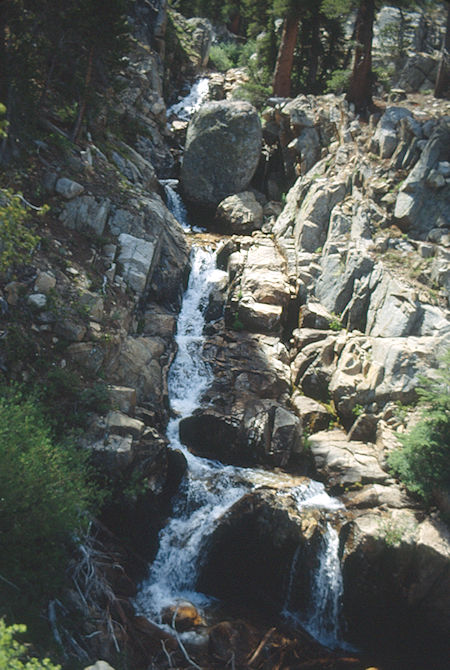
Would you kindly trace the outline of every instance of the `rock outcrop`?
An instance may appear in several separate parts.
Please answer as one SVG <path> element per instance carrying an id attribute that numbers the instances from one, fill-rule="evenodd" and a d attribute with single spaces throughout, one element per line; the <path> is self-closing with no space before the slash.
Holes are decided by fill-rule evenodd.
<path id="1" fill-rule="evenodd" d="M 207 555 L 198 582 L 199 588 L 218 597 L 246 602 L 278 612 L 285 603 L 287 585 L 291 574 L 291 592 L 295 595 L 291 604 L 294 612 L 299 607 L 305 612 L 309 606 L 308 595 L 311 591 L 310 581 L 314 572 L 324 527 L 324 520 L 320 511 L 311 509 L 299 512 L 298 505 L 288 490 L 284 491 L 282 482 L 280 490 L 263 489 L 245 496 L 228 511 L 210 537 L 205 551 Z M 290 573 L 295 554 L 295 575 Z"/>
<path id="2" fill-rule="evenodd" d="M 222 101 L 207 103 L 196 113 L 189 124 L 181 173 L 181 182 L 184 194 L 189 201 L 210 207 L 214 207 L 227 196 L 244 191 L 249 185 L 259 161 L 261 148 L 261 126 L 256 110 L 248 103 L 240 101 Z"/>
<path id="3" fill-rule="evenodd" d="M 351 639 L 356 643 L 374 649 L 380 644 L 389 649 L 400 649 L 407 645 L 411 658 L 426 664 L 429 657 L 445 657 L 449 626 L 450 560 L 448 527 L 432 519 L 424 519 L 407 509 L 393 509 L 381 515 L 370 511 L 359 516 L 342 529 L 346 537 L 343 560 L 344 590 L 344 609 Z M 410 631 L 421 630 L 420 640 L 415 639 Z"/>

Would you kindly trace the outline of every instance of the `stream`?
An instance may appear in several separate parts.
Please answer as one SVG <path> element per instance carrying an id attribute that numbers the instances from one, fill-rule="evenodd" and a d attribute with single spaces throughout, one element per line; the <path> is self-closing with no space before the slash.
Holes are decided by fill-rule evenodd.
<path id="1" fill-rule="evenodd" d="M 332 512 L 342 508 L 341 503 L 327 494 L 321 483 L 312 481 L 289 488 L 290 476 L 257 469 L 226 466 L 219 462 L 194 456 L 179 440 L 178 430 L 181 419 L 191 415 L 200 404 L 202 396 L 212 379 L 212 373 L 202 358 L 204 318 L 210 292 L 224 273 L 216 269 L 215 255 L 212 251 L 193 246 L 191 262 L 192 267 L 179 318 L 176 339 L 178 350 L 169 373 L 169 396 L 173 417 L 168 424 L 167 433 L 171 448 L 180 450 L 187 460 L 187 471 L 173 505 L 171 518 L 160 533 L 158 552 L 150 568 L 147 579 L 141 584 L 136 601 L 138 611 L 160 626 L 163 609 L 182 601 L 190 601 L 202 612 L 212 601 L 211 597 L 196 590 L 198 575 L 206 556 L 205 545 L 209 537 L 225 513 L 248 492 L 263 486 L 273 486 L 280 489 L 278 495 L 289 495 L 295 499 L 298 510 L 314 507 Z M 291 578 L 285 598 L 285 604 L 282 614 L 293 623 L 300 624 L 316 639 L 330 648 L 342 646 L 339 624 L 339 613 L 342 590 L 342 579 L 338 554 L 338 535 L 329 522 L 324 534 L 317 568 L 312 580 L 311 605 L 307 613 L 302 615 L 290 610 Z M 295 570 L 295 556 L 291 570 Z"/>
<path id="2" fill-rule="evenodd" d="M 168 375 L 169 398 L 172 416 L 166 429 L 170 447 L 181 451 L 186 458 L 187 471 L 173 503 L 171 517 L 159 535 L 159 549 L 146 578 L 141 585 L 135 603 L 137 610 L 163 628 L 162 617 L 163 610 L 184 600 L 193 603 L 203 615 L 215 599 L 196 590 L 196 585 L 201 568 L 207 558 L 206 542 L 225 513 L 246 494 L 263 486 L 274 486 L 280 496 L 289 495 L 294 499 L 298 510 L 317 508 L 331 513 L 343 508 L 342 503 L 326 493 L 323 484 L 310 480 L 300 485 L 292 485 L 289 475 L 256 469 L 235 467 L 192 455 L 179 439 L 179 422 L 199 407 L 204 393 L 212 381 L 212 372 L 203 359 L 205 313 L 211 291 L 226 273 L 217 269 L 215 253 L 211 250 L 194 245 L 191 254 L 191 272 L 178 320 L 176 337 L 177 353 Z M 311 590 L 307 612 L 298 613 L 291 608 L 298 551 L 293 558 L 281 615 L 294 626 L 302 626 L 315 639 L 331 649 L 345 647 L 340 628 L 340 610 L 343 585 L 338 551 L 340 538 L 331 523 L 327 521 L 314 574 L 311 580 Z M 189 94 L 168 110 L 168 115 L 188 120 L 208 96 L 208 78 L 203 78 L 195 82 Z M 183 201 L 177 190 L 178 180 L 166 180 L 161 182 L 165 190 L 167 206 L 186 232 L 201 232 L 200 228 L 190 225 Z M 193 639 L 192 632 L 185 637 Z"/>

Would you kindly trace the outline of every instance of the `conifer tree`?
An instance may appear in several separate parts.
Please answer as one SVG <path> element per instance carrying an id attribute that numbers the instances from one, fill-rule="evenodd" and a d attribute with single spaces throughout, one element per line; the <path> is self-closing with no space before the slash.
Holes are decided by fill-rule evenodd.
<path id="1" fill-rule="evenodd" d="M 442 48 L 441 59 L 439 66 L 435 87 L 434 95 L 439 98 L 450 97 L 450 0 L 444 0 L 447 7 L 447 14 L 446 31 L 444 41 Z"/>

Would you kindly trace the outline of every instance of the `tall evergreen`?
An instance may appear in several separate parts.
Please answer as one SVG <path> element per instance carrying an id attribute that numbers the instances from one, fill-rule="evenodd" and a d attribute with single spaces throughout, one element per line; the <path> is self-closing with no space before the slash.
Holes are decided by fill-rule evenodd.
<path id="1" fill-rule="evenodd" d="M 111 80 L 122 58 L 128 52 L 128 39 L 126 15 L 129 0 L 22 0 L 0 0 L 0 102 L 6 106 L 11 135 L 22 133 L 45 111 L 55 114 L 60 107 L 72 111 L 68 132 L 74 139 L 78 135 L 85 113 L 94 82 L 97 90 L 103 90 Z"/>

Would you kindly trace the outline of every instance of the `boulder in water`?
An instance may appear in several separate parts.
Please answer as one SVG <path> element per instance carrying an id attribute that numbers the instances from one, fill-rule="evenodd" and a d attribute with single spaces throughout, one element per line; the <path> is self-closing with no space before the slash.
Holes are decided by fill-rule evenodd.
<path id="1" fill-rule="evenodd" d="M 220 520 L 205 548 L 206 557 L 201 569 L 196 588 L 225 600 L 234 600 L 278 610 L 286 604 L 286 591 L 294 555 L 297 554 L 290 604 L 296 607 L 305 606 L 311 591 L 311 580 L 316 566 L 323 530 L 322 512 L 317 509 L 300 510 L 297 501 L 286 491 L 280 492 L 266 488 L 243 496 Z"/>
<path id="2" fill-rule="evenodd" d="M 185 152 L 181 174 L 182 187 L 186 197 L 191 202 L 209 207 L 214 207 L 227 196 L 243 191 L 247 188 L 254 174 L 260 157 L 262 136 L 260 120 L 254 107 L 249 103 L 242 101 L 215 101 L 204 104 L 191 120 L 188 128 Z"/>

